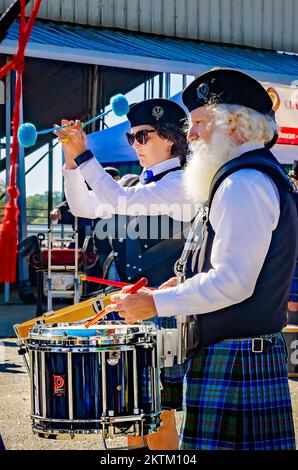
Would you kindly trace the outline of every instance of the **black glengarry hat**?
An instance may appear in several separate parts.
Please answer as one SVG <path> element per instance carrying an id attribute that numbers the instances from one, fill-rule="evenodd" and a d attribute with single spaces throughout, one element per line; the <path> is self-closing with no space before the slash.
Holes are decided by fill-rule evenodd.
<path id="1" fill-rule="evenodd" d="M 183 102 L 190 112 L 197 108 L 210 104 L 238 104 L 250 108 L 263 114 L 270 114 L 274 116 L 273 108 L 273 103 L 269 95 L 262 85 L 258 81 L 246 74 L 237 70 L 220 68 L 216 68 L 209 71 L 199 76 L 189 85 L 185 88 L 182 94 L 182 98 Z"/>
<path id="2" fill-rule="evenodd" d="M 161 124 L 173 124 L 180 128 L 184 127 L 184 122 L 186 118 L 186 114 L 182 107 L 174 101 L 166 99 L 159 98 L 157 99 L 149 99 L 136 104 L 131 105 L 130 110 L 127 117 L 132 127 L 142 125 L 151 125 L 154 127 Z"/>

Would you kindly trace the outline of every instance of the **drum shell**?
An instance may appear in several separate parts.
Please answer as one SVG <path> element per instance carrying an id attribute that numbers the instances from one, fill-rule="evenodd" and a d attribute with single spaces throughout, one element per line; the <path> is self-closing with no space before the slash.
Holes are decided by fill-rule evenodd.
<path id="1" fill-rule="evenodd" d="M 96 433 L 101 432 L 107 423 L 115 426 L 124 432 L 130 428 L 134 418 L 137 422 L 141 417 L 145 417 L 145 423 L 144 434 L 154 431 L 159 424 L 160 405 L 159 380 L 159 373 L 156 357 L 156 344 L 154 337 L 134 338 L 136 344 L 128 344 L 93 346 L 89 339 L 89 345 L 73 345 L 74 339 L 64 339 L 64 344 L 53 344 L 58 340 L 32 336 L 28 343 L 30 358 L 31 382 L 31 401 L 33 425 L 35 432 L 43 431 L 47 433 Z"/>

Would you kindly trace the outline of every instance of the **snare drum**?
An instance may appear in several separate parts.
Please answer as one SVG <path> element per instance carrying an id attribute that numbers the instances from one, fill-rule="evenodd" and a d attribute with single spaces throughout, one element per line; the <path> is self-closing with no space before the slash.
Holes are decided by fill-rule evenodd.
<path id="1" fill-rule="evenodd" d="M 33 431 L 41 437 L 49 438 L 70 437 L 102 433 L 104 438 L 111 437 L 115 434 L 132 434 L 136 436 L 146 435 L 156 431 L 160 424 L 160 373 L 157 357 L 156 337 L 157 333 L 156 326 L 147 322 L 133 325 L 128 325 L 123 322 L 102 322 L 86 330 L 82 325 L 74 324 L 38 325 L 31 330 L 26 343 L 30 359 L 31 400 Z"/>

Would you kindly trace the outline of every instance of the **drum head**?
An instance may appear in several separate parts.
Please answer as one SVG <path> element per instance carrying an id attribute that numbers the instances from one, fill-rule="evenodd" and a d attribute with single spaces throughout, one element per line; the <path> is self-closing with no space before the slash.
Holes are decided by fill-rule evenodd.
<path id="1" fill-rule="evenodd" d="M 135 324 L 127 324 L 121 321 L 117 322 L 103 321 L 87 329 L 84 324 L 72 323 L 63 323 L 50 325 L 40 324 L 35 325 L 31 330 L 29 336 L 29 342 L 34 339 L 34 342 L 45 342 L 48 344 L 69 344 L 69 342 L 75 342 L 76 345 L 82 345 L 86 346 L 90 345 L 97 346 L 111 344 L 128 344 L 143 341 L 148 341 L 152 336 L 156 334 L 157 328 L 155 324 L 148 322 L 142 322 Z"/>

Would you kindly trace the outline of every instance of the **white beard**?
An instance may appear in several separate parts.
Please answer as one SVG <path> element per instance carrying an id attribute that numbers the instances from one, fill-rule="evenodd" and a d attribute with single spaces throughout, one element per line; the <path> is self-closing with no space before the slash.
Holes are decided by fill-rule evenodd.
<path id="1" fill-rule="evenodd" d="M 218 129 L 213 132 L 210 142 L 208 143 L 198 140 L 191 143 L 191 155 L 183 172 L 183 184 L 187 197 L 196 204 L 204 204 L 208 199 L 209 192 L 211 183 L 214 176 L 217 171 L 223 164 L 232 159 L 235 154 L 237 147 L 223 130 Z"/>

